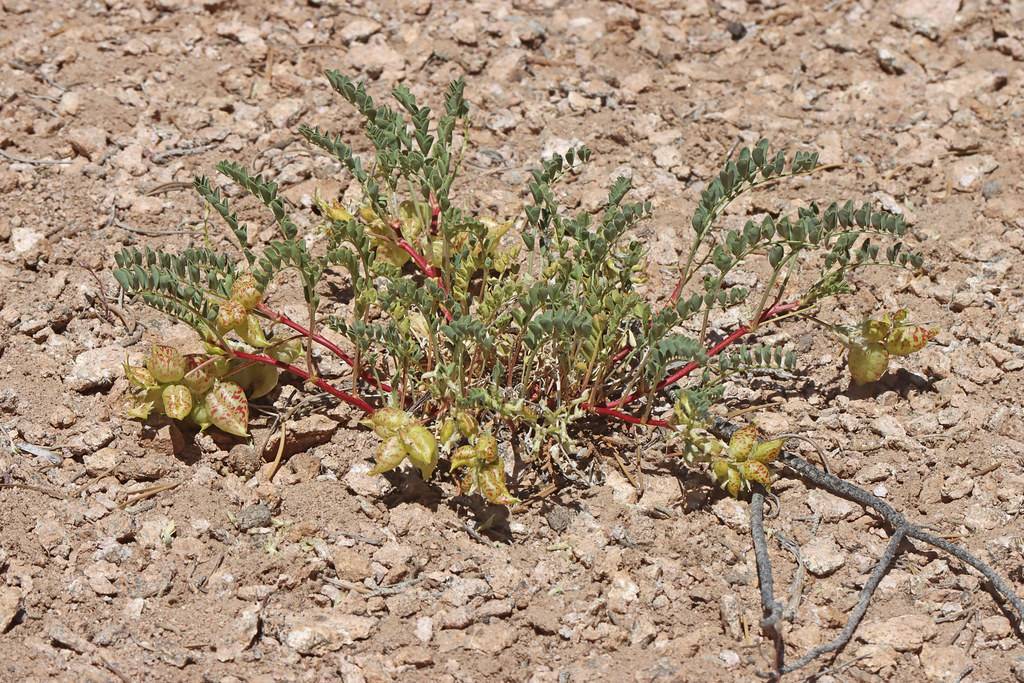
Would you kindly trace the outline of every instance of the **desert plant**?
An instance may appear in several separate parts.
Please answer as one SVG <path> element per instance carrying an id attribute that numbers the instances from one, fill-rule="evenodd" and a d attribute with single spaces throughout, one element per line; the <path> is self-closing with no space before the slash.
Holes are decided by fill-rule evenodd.
<path id="1" fill-rule="evenodd" d="M 372 148 L 372 162 L 365 162 L 338 136 L 308 125 L 298 129 L 304 138 L 336 158 L 362 189 L 360 200 L 350 207 L 333 197 L 316 199 L 317 240 L 305 240 L 276 184 L 230 161 L 218 164 L 219 171 L 270 209 L 280 236 L 257 247 L 224 193 L 204 177 L 194 187 L 227 224 L 239 256 L 197 246 L 176 254 L 129 248 L 119 252 L 114 276 L 129 295 L 192 326 L 208 347 L 203 356 L 183 357 L 164 347 L 155 347 L 145 368 L 126 369 L 136 391 L 133 414 L 143 418 L 153 410 L 239 435 L 247 434 L 247 401 L 274 389 L 278 371 L 292 375 L 367 413 L 367 422 L 381 438 L 374 472 L 384 473 L 409 461 L 426 481 L 444 454 L 451 470 L 461 470 L 460 488 L 502 505 L 518 502 L 506 485 L 509 451 L 522 460 L 526 474 L 514 489 L 519 495 L 574 478 L 586 434 L 606 423 L 621 422 L 665 429 L 671 449 L 691 465 L 705 464 L 712 478 L 734 497 L 769 488 L 784 442 L 764 437 L 752 426 L 726 435 L 712 419 L 727 382 L 798 368 L 795 351 L 776 344 L 740 344 L 763 326 L 804 319 L 826 327 L 847 347 L 854 382 L 871 382 L 882 376 L 892 355 L 905 355 L 923 347 L 935 333 L 907 323 L 905 310 L 855 325 L 820 320 L 822 303 L 852 290 L 851 274 L 870 266 L 921 268 L 922 258 L 901 241 L 908 227 L 902 216 L 851 202 L 801 206 L 793 216 L 766 216 L 729 230 L 720 226 L 729 203 L 747 192 L 820 169 L 817 153 L 771 151 L 766 140 L 739 151 L 707 185 L 689 223 L 690 237 L 674 290 L 665 304 L 651 303 L 640 288 L 646 274 L 645 251 L 632 230 L 653 213 L 650 202 L 629 202 L 630 178 L 616 179 L 599 211 L 570 213 L 559 198 L 557 184 L 592 156 L 585 146 L 552 156 L 531 172 L 525 207 L 506 216 L 488 217 L 467 210 L 456 193 L 469 123 L 462 80 L 450 84 L 437 117 L 402 85 L 393 91 L 397 109 L 376 102 L 360 84 L 332 71 L 326 74 L 333 88 L 358 111 Z M 307 311 L 301 323 L 283 315 L 267 301 L 269 285 L 289 270 L 297 276 Z M 323 378 L 312 349 L 318 346 L 350 366 L 350 377 L 333 383 Z M 325 278 L 343 272 L 350 295 L 343 300 L 325 300 Z M 721 314 L 736 308 L 747 322 L 712 342 Z M 753 292 L 736 283 L 735 271 L 745 264 L 761 275 Z M 325 327 L 345 340 L 341 345 L 324 336 Z"/>

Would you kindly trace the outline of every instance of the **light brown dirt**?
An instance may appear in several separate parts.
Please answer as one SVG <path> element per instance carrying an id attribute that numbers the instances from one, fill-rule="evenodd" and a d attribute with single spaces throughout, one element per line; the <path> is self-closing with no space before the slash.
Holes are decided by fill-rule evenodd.
<path id="1" fill-rule="evenodd" d="M 775 400 L 757 419 L 769 432 L 801 431 L 831 451 L 831 466 L 988 560 L 1022 592 L 1024 424 L 1021 405 L 1024 340 L 1022 78 L 1024 3 L 964 0 L 786 2 L 731 0 L 588 2 L 234 2 L 227 0 L 68 3 L 1 0 L 0 25 L 0 482 L 0 503 L 0 680 L 747 681 L 770 664 L 770 646 L 758 631 L 760 608 L 745 505 L 711 492 L 702 476 L 652 460 L 641 499 L 611 460 L 595 461 L 595 485 L 511 514 L 510 539 L 478 541 L 466 530 L 481 521 L 455 502 L 365 476 L 374 443 L 350 412 L 337 408 L 294 425 L 288 464 L 267 484 L 265 458 L 250 445 L 122 419 L 120 362 L 158 339 L 195 343 L 184 329 L 116 298 L 111 254 L 128 243 L 180 247 L 203 239 L 203 208 L 186 183 L 230 157 L 278 179 L 292 201 L 307 205 L 315 187 L 345 188 L 349 180 L 300 141 L 294 129 L 304 120 L 355 136 L 356 119 L 320 76 L 327 67 L 368 78 L 370 91 L 382 97 L 399 80 L 434 105 L 450 79 L 465 74 L 475 114 L 469 183 L 482 210 L 507 215 L 522 205 L 527 170 L 541 155 L 579 141 L 595 149 L 595 162 L 564 189 L 593 207 L 614 175 L 628 170 L 657 217 L 642 229 L 652 251 L 651 297 L 667 295 L 698 191 L 734 146 L 766 137 L 785 147 L 817 146 L 842 168 L 737 202 L 728 220 L 810 199 L 872 198 L 909 216 L 928 274 L 874 271 L 831 317 L 846 322 L 902 305 L 942 329 L 936 343 L 871 390 L 848 391 L 840 349 L 803 328 L 778 335 L 801 348 L 806 380 L 784 390 L 764 383 L 729 394 L 737 405 Z M 940 554 L 911 553 L 889 573 L 857 636 L 818 681 L 1024 681 L 1024 647 L 976 576 Z M 785 480 L 777 488 L 783 508 L 769 529 L 801 546 L 809 570 L 793 592 L 794 558 L 772 541 L 778 591 L 795 606 L 786 630 L 791 658 L 835 634 L 886 540 L 875 519 L 853 506 Z M 59 465 L 11 447 L 12 441 L 48 448 Z M 134 503 L 136 492 L 160 483 L 175 487 Z M 255 448 L 271 436 L 268 420 L 255 421 Z M 269 228 L 266 216 L 243 204 L 251 224 Z"/>

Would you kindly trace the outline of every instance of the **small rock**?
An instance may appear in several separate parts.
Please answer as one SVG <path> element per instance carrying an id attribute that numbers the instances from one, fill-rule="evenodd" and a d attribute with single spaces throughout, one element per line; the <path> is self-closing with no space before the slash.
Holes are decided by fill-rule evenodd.
<path id="1" fill-rule="evenodd" d="M 272 518 L 272 512 L 268 506 L 262 502 L 244 507 L 237 513 L 235 520 L 236 527 L 241 531 L 247 531 L 251 529 L 267 527 L 270 525 Z"/>
<path id="2" fill-rule="evenodd" d="M 398 648 L 394 653 L 395 663 L 415 666 L 418 668 L 429 666 L 434 663 L 433 654 L 429 649 L 422 646 L 413 645 L 409 645 Z"/>
<path id="3" fill-rule="evenodd" d="M 26 260 L 32 261 L 38 259 L 39 255 L 46 251 L 48 243 L 44 234 L 40 231 L 25 227 L 14 227 L 11 232 L 10 241 L 14 251 L 14 254 Z"/>
<path id="4" fill-rule="evenodd" d="M 98 161 L 107 147 L 108 134 L 104 129 L 94 126 L 81 126 L 69 128 L 66 132 L 68 142 L 76 153 L 92 161 Z"/>
<path id="5" fill-rule="evenodd" d="M 986 617 L 981 620 L 982 631 L 990 638 L 997 639 L 1001 639 L 1007 637 L 1011 634 L 1011 627 L 1010 623 L 1005 616 L 996 614 Z"/>
<path id="6" fill-rule="evenodd" d="M 342 43 L 347 45 L 354 41 L 365 42 L 381 29 L 381 24 L 370 19 L 364 18 L 356 18 L 351 21 L 342 28 L 338 33 L 338 37 L 341 39 Z"/>
<path id="7" fill-rule="evenodd" d="M 305 102 L 297 98 L 286 98 L 277 102 L 271 106 L 268 112 L 268 117 L 273 125 L 279 129 L 284 129 L 289 127 L 293 122 L 305 109 Z"/>
<path id="8" fill-rule="evenodd" d="M 335 546 L 331 556 L 331 560 L 338 578 L 355 582 L 361 582 L 372 574 L 370 560 L 351 547 Z"/>
<path id="9" fill-rule="evenodd" d="M 76 92 L 69 90 L 61 95 L 57 108 L 58 112 L 65 115 L 74 116 L 79 111 L 81 104 L 81 96 Z"/>
<path id="10" fill-rule="evenodd" d="M 960 467 L 949 474 L 942 486 L 941 491 L 941 495 L 942 499 L 948 502 L 958 500 L 971 494 L 975 486 L 973 477 Z"/>
<path id="11" fill-rule="evenodd" d="M 813 512 L 821 515 L 823 522 L 834 523 L 846 518 L 856 511 L 854 506 L 845 500 L 829 493 L 815 489 L 807 493 L 806 503 Z"/>
<path id="12" fill-rule="evenodd" d="M 110 387 L 122 371 L 122 366 L 125 361 L 125 349 L 120 346 L 106 346 L 85 351 L 77 356 L 69 373 L 64 382 L 67 387 L 80 393 L 84 393 L 92 390 Z"/>
<path id="13" fill-rule="evenodd" d="M 4 633 L 11 628 L 13 623 L 22 609 L 22 596 L 21 591 L 17 588 L 0 586 L 0 634 Z"/>
<path id="14" fill-rule="evenodd" d="M 113 596 L 118 594 L 118 590 L 111 580 L 119 575 L 119 570 L 117 566 L 107 561 L 100 561 L 91 565 L 84 570 L 84 574 L 90 587 L 97 595 L 104 596 Z"/>
<path id="15" fill-rule="evenodd" d="M 664 145 L 654 149 L 654 157 L 655 163 L 659 168 L 669 169 L 680 164 L 682 160 L 680 151 L 678 147 L 674 145 Z"/>
<path id="16" fill-rule="evenodd" d="M 937 629 L 931 618 L 923 615 L 910 614 L 867 623 L 863 625 L 857 635 L 858 640 L 871 644 L 888 645 L 900 652 L 916 652 L 920 650 L 925 642 L 934 638 L 937 633 Z"/>
<path id="17" fill-rule="evenodd" d="M 536 633 L 543 635 L 553 635 L 558 632 L 560 624 L 560 617 L 558 612 L 543 605 L 532 605 L 525 611 L 524 616 L 528 624 L 533 628 Z"/>
<path id="18" fill-rule="evenodd" d="M 120 454 L 116 448 L 106 447 L 99 450 L 92 454 L 84 455 L 83 462 L 86 468 L 87 474 L 94 477 L 111 472 L 116 465 Z"/>
<path id="19" fill-rule="evenodd" d="M 733 640 L 739 640 L 742 636 L 741 612 L 742 612 L 740 601 L 735 594 L 728 593 L 721 596 L 719 600 L 719 612 L 723 630 L 726 636 Z"/>
<path id="20" fill-rule="evenodd" d="M 252 645 L 259 631 L 260 619 L 260 607 L 251 607 L 242 611 L 236 619 L 232 621 L 221 635 L 216 648 L 218 661 L 223 662 L 232 661 Z"/>
<path id="21" fill-rule="evenodd" d="M 417 617 L 414 634 L 420 641 L 426 643 L 430 642 L 433 636 L 433 619 L 428 616 Z"/>
<path id="22" fill-rule="evenodd" d="M 629 605 L 637 600 L 639 593 L 639 587 L 632 579 L 628 573 L 620 571 L 615 574 L 607 594 L 608 609 L 612 612 L 620 614 L 627 613 Z"/>
<path id="23" fill-rule="evenodd" d="M 949 173 L 956 189 L 963 191 L 972 191 L 983 177 L 998 168 L 999 164 L 991 155 L 972 155 L 957 160 L 949 166 Z"/>
<path id="24" fill-rule="evenodd" d="M 514 627 L 503 621 L 497 621 L 487 624 L 476 624 L 468 631 L 464 647 L 482 652 L 489 655 L 495 656 L 505 651 L 516 642 L 518 635 Z"/>
<path id="25" fill-rule="evenodd" d="M 948 681 L 956 679 L 970 664 L 970 658 L 964 650 L 955 646 L 934 646 L 926 643 L 922 648 L 920 658 L 925 675 L 929 680 L 940 681 Z"/>
<path id="26" fill-rule="evenodd" d="M 293 614 L 286 617 L 284 643 L 289 647 L 304 655 L 321 655 L 327 652 L 336 651 L 359 640 L 364 640 L 370 636 L 377 624 L 378 619 L 348 614 L 337 614 L 328 610 L 306 610 L 299 614 Z"/>
<path id="27" fill-rule="evenodd" d="M 835 541 L 832 536 L 817 536 L 801 548 L 801 555 L 805 567 L 812 574 L 819 577 L 824 577 L 830 575 L 844 565 L 846 560 L 846 554 Z"/>

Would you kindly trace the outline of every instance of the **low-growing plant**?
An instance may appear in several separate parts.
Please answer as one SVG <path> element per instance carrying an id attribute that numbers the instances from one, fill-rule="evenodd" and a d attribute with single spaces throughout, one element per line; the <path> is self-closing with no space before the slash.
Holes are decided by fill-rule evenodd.
<path id="1" fill-rule="evenodd" d="M 280 373 L 291 375 L 361 410 L 381 441 L 373 473 L 385 473 L 408 461 L 429 482 L 443 455 L 461 490 L 502 505 L 576 478 L 589 433 L 622 422 L 665 430 L 670 449 L 691 466 L 701 464 L 732 497 L 769 489 L 784 441 L 765 437 L 752 424 L 726 437 L 712 419 L 728 384 L 768 372 L 781 381 L 799 366 L 796 351 L 776 343 L 742 343 L 763 329 L 802 320 L 822 325 L 845 344 L 854 383 L 874 382 L 883 375 L 891 358 L 921 349 L 935 333 L 907 322 L 905 310 L 855 325 L 819 320 L 823 303 L 853 290 L 852 274 L 872 266 L 921 269 L 922 258 L 902 241 L 908 227 L 903 216 L 852 201 L 805 204 L 790 216 L 765 215 L 728 229 L 722 225 L 729 204 L 747 192 L 820 169 L 817 152 L 774 152 L 764 139 L 732 156 L 704 189 L 687 227 L 689 236 L 672 295 L 659 304 L 645 294 L 646 252 L 634 229 L 653 213 L 650 201 L 630 201 L 631 179 L 618 177 L 598 211 L 569 211 L 556 186 L 591 159 L 586 146 L 551 156 L 531 172 L 523 208 L 500 216 L 481 216 L 458 192 L 470 124 L 462 80 L 450 84 L 437 116 L 401 85 L 392 92 L 397 108 L 376 102 L 361 84 L 331 70 L 328 82 L 358 113 L 373 150 L 367 162 L 337 135 L 308 125 L 298 128 L 305 140 L 336 158 L 361 189 L 358 201 L 346 206 L 338 197 L 316 198 L 313 232 L 303 235 L 276 183 L 229 161 L 217 170 L 269 208 L 279 236 L 257 246 L 225 193 L 201 176 L 194 188 L 224 220 L 237 246 L 231 255 L 204 245 L 176 253 L 128 248 L 119 252 L 114 276 L 129 295 L 192 326 L 206 345 L 206 354 L 187 356 L 156 345 L 144 367 L 126 369 L 136 393 L 132 414 L 144 419 L 152 410 L 241 436 L 248 432 L 248 401 L 272 391 Z M 301 322 L 284 315 L 271 302 L 286 271 L 296 276 L 306 308 Z M 348 365 L 350 377 L 327 381 L 318 366 L 316 346 Z M 749 290 L 736 275 L 741 266 L 755 270 L 758 284 Z M 511 489 L 505 478 L 514 456 L 524 467 Z M 721 321 L 738 313 L 742 324 L 720 334 Z M 324 279 L 341 277 L 347 289 L 328 288 Z"/>

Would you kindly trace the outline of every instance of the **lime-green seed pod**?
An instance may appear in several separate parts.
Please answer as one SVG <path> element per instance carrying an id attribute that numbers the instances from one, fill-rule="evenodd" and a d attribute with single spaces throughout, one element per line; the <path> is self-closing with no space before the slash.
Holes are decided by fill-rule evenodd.
<path id="1" fill-rule="evenodd" d="M 443 422 L 439 430 L 438 439 L 442 446 L 449 444 L 455 438 L 457 429 L 455 420 L 451 418 L 447 418 Z"/>
<path id="2" fill-rule="evenodd" d="M 729 444 L 728 451 L 731 458 L 736 461 L 742 461 L 746 459 L 757 441 L 759 431 L 756 425 L 752 423 L 736 431 L 731 438 Z"/>
<path id="3" fill-rule="evenodd" d="M 174 384 L 164 388 L 162 392 L 162 396 L 164 411 L 167 416 L 177 420 L 182 420 L 189 416 L 193 408 L 192 394 L 186 386 L 181 384 Z"/>
<path id="4" fill-rule="evenodd" d="M 250 315 L 245 316 L 244 320 L 234 328 L 235 333 L 248 345 L 261 349 L 270 346 L 260 324 L 258 316 Z"/>
<path id="5" fill-rule="evenodd" d="M 301 339 L 291 339 L 291 340 L 271 346 L 267 351 L 268 355 L 278 360 L 288 363 L 292 363 L 303 355 L 304 350 Z"/>
<path id="6" fill-rule="evenodd" d="M 884 375 L 888 365 L 889 355 L 884 345 L 878 342 L 873 342 L 865 344 L 855 344 L 850 347 L 848 365 L 854 384 L 863 384 L 876 381 Z"/>
<path id="7" fill-rule="evenodd" d="M 879 342 L 884 340 L 889 334 L 892 327 L 888 319 L 878 320 L 870 319 L 863 322 L 861 326 L 861 333 L 865 340 L 869 342 Z"/>
<path id="8" fill-rule="evenodd" d="M 730 469 L 730 465 L 727 461 L 720 459 L 712 461 L 711 470 L 713 478 L 716 482 L 723 482 L 727 481 Z"/>
<path id="9" fill-rule="evenodd" d="M 466 438 L 473 438 L 477 433 L 479 428 L 475 417 L 470 413 L 466 411 L 458 411 L 455 415 L 455 419 L 460 433 Z"/>
<path id="10" fill-rule="evenodd" d="M 752 453 L 748 459 L 754 461 L 761 463 L 769 463 L 775 460 L 779 455 L 784 444 L 784 439 L 776 439 L 768 441 L 762 442 L 756 445 Z"/>
<path id="11" fill-rule="evenodd" d="M 205 431 L 212 423 L 212 421 L 209 410 L 205 402 L 205 397 L 197 397 L 194 403 L 192 411 L 189 417 L 190 421 L 200 428 L 200 431 Z"/>
<path id="12" fill-rule="evenodd" d="M 725 489 L 730 496 L 734 498 L 738 498 L 743 488 L 743 480 L 739 472 L 735 469 L 730 468 L 728 474 L 727 480 L 724 486 Z"/>
<path id="13" fill-rule="evenodd" d="M 433 434 L 425 426 L 415 424 L 407 427 L 399 435 L 407 450 L 409 460 L 419 469 L 424 480 L 429 480 L 433 473 L 438 460 L 438 446 Z"/>
<path id="14" fill-rule="evenodd" d="M 376 466 L 368 473 L 372 475 L 378 475 L 393 470 L 398 467 L 408 454 L 406 447 L 402 440 L 398 437 L 394 436 L 383 441 L 375 455 Z"/>
<path id="15" fill-rule="evenodd" d="M 368 420 L 369 424 L 373 427 L 376 434 L 382 438 L 386 439 L 398 435 L 413 421 L 411 416 L 404 411 L 396 408 L 381 408 L 373 413 L 373 414 Z"/>

